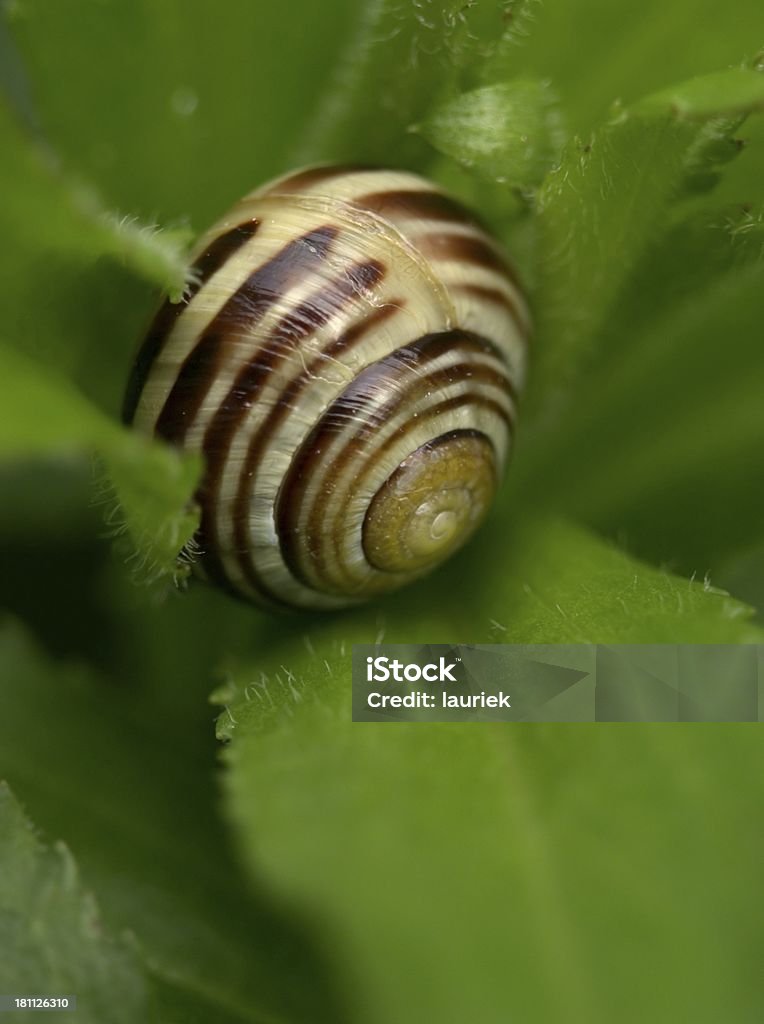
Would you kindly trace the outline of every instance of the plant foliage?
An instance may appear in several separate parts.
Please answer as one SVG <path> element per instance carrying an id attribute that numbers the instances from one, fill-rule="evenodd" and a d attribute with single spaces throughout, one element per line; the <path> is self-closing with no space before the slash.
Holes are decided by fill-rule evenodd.
<path id="1" fill-rule="evenodd" d="M 0 4 L 0 304 L 0 464 L 4 621 L 0 634 L 0 776 L 11 784 L 0 789 L 0 989 L 76 993 L 82 1024 L 466 1021 L 748 1021 L 760 1018 L 762 744 L 755 726 L 355 725 L 350 721 L 350 645 L 361 642 L 762 643 L 764 543 L 764 118 L 764 13 L 758 0 L 740 0 L 729 18 L 708 0 L 541 5 L 533 0 L 292 0 L 291 5 L 193 0 L 7 0 Z M 435 176 L 477 209 L 516 257 L 534 309 L 533 367 L 514 464 L 498 504 L 482 533 L 444 569 L 403 593 L 343 615 L 276 620 L 200 588 L 168 594 L 185 569 L 176 559 L 194 535 L 200 462 L 135 436 L 118 422 L 121 386 L 159 291 L 183 294 L 188 240 L 249 188 L 294 164 L 317 159 L 393 163 Z M 107 528 L 89 479 L 93 457 L 107 514 Z"/>

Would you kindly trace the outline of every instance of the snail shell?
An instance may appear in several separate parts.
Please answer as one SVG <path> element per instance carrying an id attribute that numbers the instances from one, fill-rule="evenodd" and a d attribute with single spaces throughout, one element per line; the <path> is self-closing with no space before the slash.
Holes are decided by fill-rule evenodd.
<path id="1" fill-rule="evenodd" d="M 163 303 L 139 352 L 127 390 L 124 417 L 138 429 L 205 456 L 206 472 L 197 496 L 201 509 L 199 570 L 203 576 L 241 597 L 271 604 L 315 608 L 341 607 L 394 588 L 427 572 L 461 545 L 483 519 L 497 486 L 511 443 L 517 398 L 524 376 L 530 317 L 516 277 L 491 238 L 466 209 L 424 179 L 406 172 L 321 166 L 285 176 L 247 195 L 199 241 L 194 254 L 192 283 L 180 304 Z"/>

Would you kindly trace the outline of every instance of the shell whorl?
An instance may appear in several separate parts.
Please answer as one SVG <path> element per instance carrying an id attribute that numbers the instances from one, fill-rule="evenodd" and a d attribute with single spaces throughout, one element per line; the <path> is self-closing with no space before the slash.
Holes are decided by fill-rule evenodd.
<path id="1" fill-rule="evenodd" d="M 302 607 L 341 607 L 397 586 L 430 570 L 468 537 L 487 512 L 511 444 L 518 393 L 523 384 L 530 320 L 516 276 L 488 235 L 467 210 L 425 180 L 407 172 L 321 167 L 282 177 L 245 197 L 200 240 L 195 250 L 192 282 L 182 302 L 162 304 L 139 352 L 125 398 L 125 419 L 143 431 L 205 456 L 206 473 L 199 490 L 201 574 L 240 596 L 261 602 Z"/>

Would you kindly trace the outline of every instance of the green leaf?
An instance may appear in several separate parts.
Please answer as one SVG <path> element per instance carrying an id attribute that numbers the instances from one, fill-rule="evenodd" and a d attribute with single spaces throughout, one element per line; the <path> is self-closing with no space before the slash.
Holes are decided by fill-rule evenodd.
<path id="1" fill-rule="evenodd" d="M 298 650 L 299 625 L 266 654 L 261 648 L 231 670 L 219 731 L 232 740 L 226 750 L 228 802 L 249 867 L 313 910 L 333 951 L 356 1021 L 489 1020 L 511 1016 L 527 1022 L 662 1019 L 667 1016 L 711 1023 L 723 1016 L 743 1019 L 758 989 L 756 958 L 746 953 L 761 934 L 761 918 L 749 903 L 760 903 L 755 809 L 762 796 L 762 749 L 752 729 L 622 726 L 354 724 L 350 721 L 350 645 L 373 637 L 369 618 L 306 627 L 304 649 Z M 459 626 L 441 626 L 430 599 L 404 599 L 374 624 L 386 642 L 501 639 L 532 642 L 754 641 L 763 635 L 747 624 L 745 610 L 723 595 L 645 567 L 569 526 L 545 524 L 515 535 L 506 571 L 489 582 L 496 622 L 482 621 L 481 592 L 456 572 L 441 579 L 437 594 L 457 608 Z M 652 985 L 628 987 L 634 972 L 652 978 Z M 708 814 L 724 824 L 709 835 Z"/>
<path id="2" fill-rule="evenodd" d="M 186 249 L 190 234 L 186 227 L 162 231 L 154 224 L 142 224 L 135 216 L 120 214 L 105 207 L 93 186 L 80 177 L 64 173 L 56 156 L 46 144 L 24 133 L 13 121 L 11 113 L 0 98 L 0 140 L 4 158 L 0 166 L 0 187 L 5 195 L 13 195 L 13 203 L 4 204 L 0 213 L 0 224 L 5 238 L 14 237 L 20 239 L 22 264 L 12 267 L 14 275 L 25 270 L 41 246 L 77 262 L 107 255 L 155 285 L 177 296 L 182 294 L 186 281 L 187 268 Z M 34 225 L 34 237 L 29 237 L 30 225 Z"/>
<path id="3" fill-rule="evenodd" d="M 419 128 L 424 137 L 437 149 L 470 170 L 492 182 L 523 190 L 538 184 L 551 167 L 565 140 L 557 99 L 547 83 L 535 80 L 514 80 L 465 93 L 435 109 Z"/>
<path id="4" fill-rule="evenodd" d="M 673 231 L 665 246 L 652 251 L 612 314 L 614 324 L 596 367 L 577 385 L 575 399 L 558 425 L 516 468 L 510 497 L 532 492 L 537 500 L 556 498 L 557 506 L 603 529 L 613 522 L 642 554 L 688 574 L 713 575 L 734 551 L 761 539 L 764 516 L 764 460 L 761 383 L 764 378 L 764 355 L 760 341 L 761 302 L 764 265 L 760 258 L 761 243 L 747 230 L 741 237 L 747 248 L 733 251 L 727 228 L 700 221 Z M 650 307 L 646 309 L 643 296 L 651 295 Z"/>
<path id="5" fill-rule="evenodd" d="M 195 230 L 206 226 L 237 198 L 267 178 L 286 170 L 287 150 L 310 115 L 316 97 L 335 64 L 337 48 L 348 38 L 349 20 L 357 5 L 351 0 L 320 4 L 307 0 L 291 0 L 288 18 L 280 4 L 230 1 L 213 9 L 207 0 L 132 0 L 127 4 L 106 0 L 20 0 L 8 9 L 9 25 L 29 76 L 40 130 L 65 164 L 94 182 L 109 204 L 152 222 L 168 223 L 192 214 Z"/>
<path id="6" fill-rule="evenodd" d="M 680 86 L 624 112 L 594 135 L 589 144 L 574 140 L 566 150 L 561 165 L 547 179 L 539 194 L 539 240 L 540 280 L 536 298 L 539 320 L 539 376 L 547 389 L 553 379 L 558 387 L 571 387 L 574 374 L 591 354 L 594 340 L 618 294 L 650 246 L 655 245 L 670 224 L 671 204 L 682 195 L 682 188 L 704 171 L 712 172 L 719 164 L 719 149 L 740 124 L 744 112 L 758 109 L 761 90 L 753 96 L 749 74 L 732 71 L 713 80 L 725 83 L 723 98 L 709 113 L 700 103 L 692 107 L 696 85 Z M 692 109 L 697 120 L 686 119 L 679 110 Z M 728 118 L 722 123 L 707 118 L 717 119 L 724 108 Z M 683 107 L 677 108 L 677 97 L 685 97 Z"/>
<path id="7" fill-rule="evenodd" d="M 720 566 L 717 577 L 725 587 L 734 589 L 735 593 L 754 607 L 764 608 L 764 542 L 759 542 L 736 553 Z M 764 654 L 761 662 L 764 664 Z"/>
<path id="8" fill-rule="evenodd" d="M 151 441 L 121 427 L 94 407 L 65 380 L 48 373 L 40 366 L 8 348 L 0 347 L 0 401 L 5 411 L 0 428 L 0 459 L 48 455 L 70 456 L 96 450 L 108 465 L 117 503 L 111 515 L 111 526 L 118 532 L 126 529 L 140 565 L 141 575 L 151 578 L 175 573 L 177 554 L 191 538 L 198 524 L 197 513 L 189 510 L 201 467 L 197 458 L 180 455 L 165 445 Z"/>
<path id="9" fill-rule="evenodd" d="M 303 618 L 277 625 L 267 621 L 249 637 L 229 642 L 224 666 L 226 679 L 213 698 L 225 708 L 218 721 L 218 737 L 228 740 L 281 716 L 300 718 L 300 703 L 314 694 L 331 695 L 332 700 L 350 699 L 352 645 L 376 642 L 417 644 L 453 643 L 456 636 L 463 643 L 756 643 L 764 640 L 764 632 L 751 623 L 752 610 L 706 582 L 688 581 L 639 562 L 591 534 L 566 522 L 533 517 L 511 527 L 495 517 L 459 556 L 428 579 L 373 605 L 319 621 Z"/>
<path id="10" fill-rule="evenodd" d="M 707 583 L 687 581 L 639 562 L 583 530 L 564 522 L 539 519 L 510 528 L 496 521 L 486 527 L 468 549 L 434 576 L 373 608 L 364 608 L 319 622 L 302 620 L 277 626 L 267 623 L 249 639 L 228 646 L 226 681 L 215 697 L 225 708 L 218 722 L 218 735 L 225 740 L 259 727 L 276 715 L 299 716 L 299 703 L 313 694 L 333 694 L 337 701 L 350 694 L 350 650 L 354 643 L 452 643 L 455 636 L 465 643 L 758 643 L 764 635 L 750 620 L 753 611 Z M 501 565 L 490 571 L 490 551 L 505 549 Z"/>
<path id="11" fill-rule="evenodd" d="M 613 101 L 620 97 L 627 106 L 645 95 L 692 77 L 739 65 L 744 54 L 752 58 L 764 41 L 764 11 L 758 0 L 736 0 L 734 15 L 705 0 L 674 0 L 670 5 L 661 0 L 608 4 L 598 0 L 580 0 L 575 4 L 540 4 L 534 29 L 523 49 L 515 49 L 513 74 L 530 72 L 552 78 L 565 102 L 565 108 L 575 129 L 587 135 L 606 116 Z"/>
<path id="12" fill-rule="evenodd" d="M 406 166 L 423 162 L 423 149 L 415 137 L 405 138 L 405 131 L 422 120 L 434 102 L 454 94 L 458 88 L 477 84 L 498 49 L 508 48 L 523 30 L 529 8 L 535 7 L 535 0 L 502 0 L 498 3 L 465 3 L 461 0 L 446 0 L 440 3 L 388 0 L 365 0 L 359 9 L 357 28 L 334 75 L 333 85 L 320 105 L 296 155 L 296 162 L 331 159 L 389 163 L 391 148 L 396 154 L 395 164 Z"/>
<path id="13" fill-rule="evenodd" d="M 120 325 L 132 319 L 131 292 L 122 284 L 117 300 L 126 310 L 115 318 L 119 305 L 108 302 L 103 324 L 100 315 L 102 281 L 95 260 L 107 256 L 177 295 L 186 279 L 185 233 L 162 233 L 104 210 L 90 187 L 63 175 L 47 144 L 24 136 L 0 102 L 0 133 L 5 157 L 0 168 L 0 187 L 15 200 L 2 206 L 0 224 L 6 244 L 15 254 L 0 282 L 6 338 L 13 347 L 35 357 L 30 358 L 5 346 L 0 350 L 0 389 L 5 413 L 0 431 L 0 454 L 5 460 L 34 456 L 69 457 L 97 451 L 108 465 L 111 481 L 107 490 L 111 531 L 128 534 L 127 554 L 143 580 L 177 573 L 176 558 L 197 527 L 197 515 L 189 507 L 200 469 L 198 459 L 182 458 L 163 446 L 150 444 L 118 426 L 55 371 L 92 381 L 90 370 L 120 367 L 112 346 Z M 65 303 L 71 302 L 72 321 L 61 314 Z M 91 318 L 83 330 L 81 309 Z M 60 282 L 50 286 L 51 269 Z M 85 284 L 90 290 L 83 299 L 79 293 Z M 97 401 L 105 402 L 102 389 Z"/>
<path id="14" fill-rule="evenodd" d="M 691 582 L 643 564 L 583 530 L 561 523 L 542 521 L 518 530 L 510 549 L 510 580 L 495 572 L 486 599 L 501 611 L 498 616 L 508 642 L 549 643 L 711 643 L 760 643 L 763 633 L 749 623 L 751 610 L 706 583 Z"/>
<path id="15" fill-rule="evenodd" d="M 0 303 L 3 309 L 3 339 L 50 369 L 65 373 L 102 409 L 116 410 L 120 405 L 128 361 L 147 322 L 157 286 L 178 294 L 186 279 L 185 232 L 160 231 L 140 225 L 132 216 L 123 218 L 105 209 L 81 178 L 70 172 L 64 173 L 47 144 L 18 130 L 0 98 L 0 143 L 4 157 L 0 165 L 0 189 L 11 199 L 0 207 L 0 229 L 7 250 L 0 281 Z"/>
<path id="16" fill-rule="evenodd" d="M 129 664 L 122 685 L 101 679 L 85 668 L 53 662 L 41 654 L 23 630 L 7 620 L 0 625 L 0 778 L 6 778 L 49 834 L 64 837 L 97 895 L 106 926 L 113 931 L 129 930 L 148 974 L 152 991 L 162 1006 L 161 1021 L 206 1019 L 212 1024 L 269 1024 L 276 1020 L 312 1021 L 314 1010 L 337 1020 L 330 985 L 318 971 L 315 955 L 294 918 L 282 919 L 266 894 L 249 895 L 249 884 L 234 861 L 219 813 L 213 781 L 214 753 L 203 696 L 204 678 L 163 679 L 147 670 L 145 650 L 137 659 L 126 636 L 119 657 Z M 3 944 L 4 993 L 23 989 L 35 993 L 58 979 L 38 966 L 49 956 L 52 969 L 63 954 L 75 961 L 78 944 L 60 926 L 57 932 L 35 931 L 40 946 L 33 959 L 21 936 Z M 6 828 L 0 822 L 0 923 L 6 887 L 21 914 L 30 889 L 44 899 L 40 875 L 30 875 L 26 891 L 18 883 L 14 858 L 23 854 L 5 845 Z M 160 645 L 181 643 L 187 628 L 180 617 L 174 629 L 165 611 Z M 134 1000 L 112 1017 L 95 1015 L 87 1020 L 146 1021 Z M 100 982 L 84 978 L 69 987 L 81 1000 Z M 133 642 L 156 624 L 156 609 L 136 625 Z M 200 646 L 189 641 L 189 669 L 203 657 Z M 148 693 L 129 685 L 143 666 Z M 186 664 L 180 651 L 174 663 Z M 123 609 L 122 629 L 128 629 Z"/>
<path id="17" fill-rule="evenodd" d="M 4 994 L 66 996 L 77 998 L 76 1020 L 86 1024 L 131 1024 L 136 1020 L 157 1020 L 149 1008 L 149 992 L 144 970 L 134 951 L 124 941 L 116 941 L 105 934 L 96 903 L 79 881 L 77 867 L 67 848 L 60 842 L 51 849 L 43 846 L 5 783 L 0 781 L 0 943 L 4 952 L 0 960 L 0 988 Z M 21 1011 L 10 1013 L 9 1020 L 23 1021 L 30 1015 Z"/>
<path id="18" fill-rule="evenodd" d="M 762 940 L 759 865 L 762 849 L 756 826 L 763 766 L 756 728 L 657 726 L 448 726 L 349 724 L 342 710 L 322 699 L 306 710 L 297 727 L 285 719 L 265 735 L 249 736 L 228 750 L 231 808 L 240 823 L 242 843 L 252 862 L 319 916 L 352 995 L 355 1022 L 494 1020 L 514 1017 L 525 1022 L 618 1020 L 630 1024 L 674 1018 L 713 1024 L 721 1019 L 744 1020 L 761 1005 L 755 950 Z M 635 972 L 652 983 L 633 986 Z"/>
<path id="19" fill-rule="evenodd" d="M 299 679 L 301 686 L 350 696 L 350 646 L 383 638 L 388 643 L 452 643 L 457 635 L 460 642 L 554 643 L 756 643 L 764 639 L 764 633 L 750 623 L 751 610 L 709 584 L 688 581 L 643 564 L 582 529 L 566 522 L 532 517 L 510 528 L 495 517 L 462 554 L 430 578 L 371 607 L 362 608 L 319 622 L 302 620 L 276 628 L 270 623 L 228 656 L 227 675 L 231 681 L 217 694 L 227 707 L 218 724 L 222 737 L 236 734 L 239 725 L 257 723 L 268 708 L 292 707 L 298 699 L 289 683 Z M 502 549 L 502 563 L 491 571 L 490 552 Z M 276 680 L 265 696 L 257 692 L 257 682 Z"/>
<path id="20" fill-rule="evenodd" d="M 669 109 L 678 118 L 706 120 L 715 117 L 728 117 L 736 115 L 746 115 L 754 111 L 764 109 L 764 77 L 759 71 L 742 68 L 708 74 L 653 94 L 638 102 L 631 108 L 632 114 L 644 115 L 655 114 L 659 116 Z"/>

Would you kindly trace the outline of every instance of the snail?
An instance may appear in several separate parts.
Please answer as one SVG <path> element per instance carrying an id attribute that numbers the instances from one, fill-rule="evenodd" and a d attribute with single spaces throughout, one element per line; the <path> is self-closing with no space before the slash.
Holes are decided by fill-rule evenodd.
<path id="1" fill-rule="evenodd" d="M 518 397 L 524 378 L 531 318 L 516 275 L 492 238 L 466 208 L 429 182 L 410 172 L 335 166 L 313 168 L 286 175 L 247 195 L 197 242 L 188 291 L 180 303 L 163 302 L 135 360 L 125 399 L 124 419 L 138 430 L 204 456 L 206 470 L 196 497 L 201 510 L 196 570 L 236 596 L 275 606 L 334 608 L 353 604 L 419 577 L 444 560 L 472 534 L 491 505 L 511 444 Z"/>

